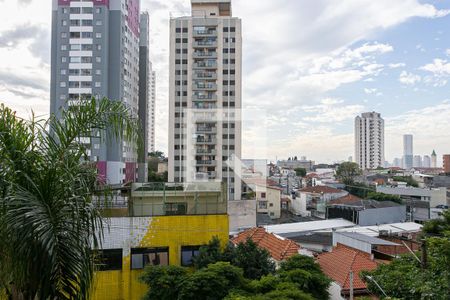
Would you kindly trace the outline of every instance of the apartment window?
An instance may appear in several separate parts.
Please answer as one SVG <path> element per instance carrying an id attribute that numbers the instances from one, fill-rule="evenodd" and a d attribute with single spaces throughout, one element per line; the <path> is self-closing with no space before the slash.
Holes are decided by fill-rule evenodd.
<path id="1" fill-rule="evenodd" d="M 61 38 L 67 38 L 67 32 L 61 32 Z"/>
<path id="2" fill-rule="evenodd" d="M 102 25 L 102 21 L 100 20 L 96 20 L 95 25 L 100 26 Z"/>
<path id="3" fill-rule="evenodd" d="M 181 249 L 181 265 L 184 266 L 188 266 L 192 265 L 192 258 L 198 255 L 199 253 L 200 246 L 182 246 Z"/>
<path id="4" fill-rule="evenodd" d="M 86 14 L 92 14 L 93 12 L 93 8 L 91 7 L 83 7 L 82 10 L 83 13 Z"/>
<path id="5" fill-rule="evenodd" d="M 66 86 L 66 82 L 60 82 L 60 87 L 65 88 Z"/>
<path id="6" fill-rule="evenodd" d="M 93 25 L 93 21 L 91 20 L 82 20 L 82 26 L 91 26 Z"/>
<path id="7" fill-rule="evenodd" d="M 96 47 L 96 49 L 100 51 L 102 48 L 103 47 L 99 44 L 97 44 Z"/>
<path id="8" fill-rule="evenodd" d="M 70 20 L 70 25 L 73 26 L 79 26 L 80 24 L 80 20 Z"/>
<path id="9" fill-rule="evenodd" d="M 101 75 L 101 70 L 97 69 L 95 72 L 96 75 Z"/>
<path id="10" fill-rule="evenodd" d="M 259 201 L 258 204 L 260 209 L 267 209 L 267 201 Z"/>
<path id="11" fill-rule="evenodd" d="M 64 14 L 68 13 L 68 9 L 66 8 L 62 8 L 62 13 Z"/>
<path id="12" fill-rule="evenodd" d="M 176 38 L 175 41 L 177 43 L 181 43 L 181 38 Z"/>
<path id="13" fill-rule="evenodd" d="M 101 13 L 102 9 L 103 8 L 97 7 L 95 11 L 97 14 Z"/>
<path id="14" fill-rule="evenodd" d="M 182 28 L 176 28 L 176 33 L 182 33 L 180 32 L 187 33 L 188 33 L 188 28 L 186 27 Z"/>
<path id="15" fill-rule="evenodd" d="M 92 45 L 87 44 L 83 44 L 82 46 L 81 44 L 81 50 L 86 51 L 91 51 L 92 49 Z"/>
<path id="16" fill-rule="evenodd" d="M 266 193 L 264 192 L 261 193 L 261 198 L 265 199 L 266 197 Z"/>
<path id="17" fill-rule="evenodd" d="M 66 71 L 67 73 L 66 69 L 61 69 L 60 72 L 61 75 L 66 75 Z"/>
<path id="18" fill-rule="evenodd" d="M 66 95 L 65 94 L 61 94 L 59 98 L 61 99 L 59 100 L 65 100 L 66 99 Z"/>
<path id="19" fill-rule="evenodd" d="M 120 270 L 122 269 L 122 260 L 123 258 L 122 249 L 105 249 L 103 250 L 99 250 L 98 253 L 98 261 L 97 268 L 99 271 Z"/>
<path id="20" fill-rule="evenodd" d="M 269 207 L 273 207 L 273 203 L 269 203 Z"/>
<path id="21" fill-rule="evenodd" d="M 70 32 L 70 38 L 80 38 L 81 34 L 80 36 L 80 32 Z"/>
<path id="22" fill-rule="evenodd" d="M 188 39 L 187 38 L 183 38 L 182 41 L 184 43 L 188 43 Z"/>
<path id="23" fill-rule="evenodd" d="M 70 7 L 70 13 L 73 14 L 77 14 L 81 13 L 81 9 L 78 7 Z"/>
<path id="24" fill-rule="evenodd" d="M 62 20 L 62 26 L 66 26 L 67 25 L 67 21 L 66 20 Z"/>
<path id="25" fill-rule="evenodd" d="M 95 82 L 95 86 L 96 88 L 101 87 L 101 83 L 99 82 Z"/>
<path id="26" fill-rule="evenodd" d="M 95 35 L 96 38 L 101 38 L 102 36 L 102 34 L 97 32 Z"/>
<path id="27" fill-rule="evenodd" d="M 101 57 L 96 57 L 95 59 L 97 63 L 100 63 L 101 61 Z"/>

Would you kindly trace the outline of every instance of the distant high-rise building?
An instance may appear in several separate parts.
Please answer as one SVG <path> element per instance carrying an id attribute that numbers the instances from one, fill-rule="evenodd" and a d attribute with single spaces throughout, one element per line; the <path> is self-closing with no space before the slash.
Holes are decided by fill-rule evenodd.
<path id="1" fill-rule="evenodd" d="M 148 147 L 150 152 L 154 152 L 156 150 L 155 143 L 155 125 L 156 103 L 156 74 L 151 68 L 150 74 L 150 94 L 149 99 L 150 97 L 149 106 L 149 145 Z M 152 69 L 152 64 L 150 64 L 150 66 Z"/>
<path id="2" fill-rule="evenodd" d="M 232 16 L 231 0 L 191 0 L 192 15 L 170 19 L 170 48 L 169 121 L 169 168 L 168 173 L 169 181 L 180 182 L 189 182 L 195 180 L 213 180 L 226 182 L 228 190 L 228 200 L 241 199 L 241 179 L 234 174 L 238 170 L 230 168 L 226 162 L 241 157 L 241 87 L 242 49 L 241 19 Z"/>
<path id="3" fill-rule="evenodd" d="M 395 158 L 393 162 L 393 166 L 396 167 L 402 167 L 402 159 L 399 158 Z"/>
<path id="4" fill-rule="evenodd" d="M 139 97 L 139 68 L 147 63 L 139 61 L 140 21 L 139 0 L 98 0 L 94 1 L 54 0 L 52 8 L 52 22 L 50 112 L 59 117 L 61 108 L 79 105 L 80 99 L 101 98 L 106 97 L 112 100 L 123 102 L 129 109 L 132 116 L 138 119 L 139 103 L 146 100 Z M 103 140 L 93 137 L 82 137 L 88 148 L 91 161 L 96 162 L 99 175 L 105 178 L 107 183 L 115 184 L 138 180 L 137 163 L 138 159 L 137 143 L 128 143 L 124 141 L 108 137 Z"/>
<path id="5" fill-rule="evenodd" d="M 384 121 L 379 113 L 373 112 L 367 112 L 355 118 L 355 159 L 356 161 L 362 169 L 374 169 L 378 167 L 382 167 L 385 160 L 384 157 Z"/>
<path id="6" fill-rule="evenodd" d="M 423 158 L 423 165 L 421 165 L 425 168 L 430 168 L 431 166 L 431 160 L 430 156 L 426 155 Z"/>
<path id="7" fill-rule="evenodd" d="M 413 158 L 413 167 L 417 168 L 421 168 L 422 166 L 422 157 L 419 155 L 415 155 Z"/>
<path id="8" fill-rule="evenodd" d="M 411 169 L 414 165 L 413 160 L 413 135 L 409 134 L 405 134 L 407 135 L 403 135 L 403 168 L 407 170 Z"/>
<path id="9" fill-rule="evenodd" d="M 434 149 L 431 155 L 431 167 L 433 168 L 437 168 L 437 156 L 435 151 Z"/>
<path id="10" fill-rule="evenodd" d="M 445 154 L 447 155 L 443 155 L 443 164 L 444 172 L 446 173 L 450 173 L 450 154 Z"/>

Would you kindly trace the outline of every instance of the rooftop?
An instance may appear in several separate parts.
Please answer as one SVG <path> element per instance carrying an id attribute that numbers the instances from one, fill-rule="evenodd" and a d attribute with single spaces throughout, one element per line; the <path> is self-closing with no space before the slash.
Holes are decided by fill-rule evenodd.
<path id="1" fill-rule="evenodd" d="M 371 236 L 355 232 L 336 232 L 336 234 L 342 235 L 353 239 L 373 245 L 397 246 L 400 245 L 386 240 Z"/>
<path id="2" fill-rule="evenodd" d="M 344 291 L 350 289 L 350 272 L 353 271 L 353 286 L 355 290 L 363 290 L 367 288 L 365 282 L 359 277 L 359 273 L 364 270 L 372 270 L 377 267 L 377 263 L 371 259 L 370 254 L 364 252 L 341 244 L 338 244 L 333 250 L 332 252 L 320 254 L 317 259 L 319 264 L 321 267 L 323 272 L 334 281 L 338 283 Z"/>
<path id="3" fill-rule="evenodd" d="M 347 220 L 340 218 L 336 219 L 332 219 L 315 221 L 301 222 L 280 224 L 274 225 L 266 226 L 267 231 L 285 237 L 293 236 L 297 234 L 305 234 L 309 232 L 329 230 L 333 229 L 349 227 L 354 227 L 355 224 Z"/>
<path id="4" fill-rule="evenodd" d="M 299 190 L 299 192 L 314 193 L 321 193 L 325 194 L 332 193 L 341 193 L 345 191 L 334 188 L 326 186 L 315 186 L 313 187 L 306 187 Z"/>
<path id="5" fill-rule="evenodd" d="M 353 203 L 362 199 L 358 197 L 351 194 L 348 194 L 348 195 L 335 199 L 329 201 L 328 204 L 342 204 Z"/>
<path id="6" fill-rule="evenodd" d="M 423 226 L 417 223 L 411 222 L 405 222 L 403 223 L 395 223 L 379 225 L 369 226 L 355 226 L 351 228 L 341 228 L 336 230 L 339 232 L 355 232 L 370 236 L 376 237 L 379 236 L 380 232 L 386 232 L 390 234 L 399 234 L 409 232 L 420 232 Z"/>
<path id="7" fill-rule="evenodd" d="M 240 233 L 235 237 L 233 237 L 230 241 L 236 245 L 240 243 L 245 242 L 249 237 L 254 242 L 260 247 L 265 249 L 269 252 L 273 259 L 280 261 L 299 253 L 300 247 L 294 241 L 280 237 L 272 233 L 268 233 L 264 228 L 260 227 L 254 227 L 256 228 L 251 228 Z"/>

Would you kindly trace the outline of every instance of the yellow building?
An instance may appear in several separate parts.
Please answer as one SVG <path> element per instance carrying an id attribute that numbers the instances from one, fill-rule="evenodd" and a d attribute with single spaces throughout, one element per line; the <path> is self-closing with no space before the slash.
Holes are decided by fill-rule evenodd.
<path id="1" fill-rule="evenodd" d="M 96 272 L 94 282 L 93 299 L 141 299 L 148 288 L 137 280 L 146 265 L 190 265 L 192 256 L 197 254 L 200 246 L 207 243 L 216 235 L 224 245 L 228 240 L 228 222 L 226 194 L 223 184 L 214 182 L 190 184 L 186 183 L 176 184 L 169 183 L 149 184 L 133 184 L 131 188 L 131 195 L 128 207 L 128 216 L 107 218 L 105 222 L 104 239 L 102 246 L 102 259 L 101 270 Z"/>

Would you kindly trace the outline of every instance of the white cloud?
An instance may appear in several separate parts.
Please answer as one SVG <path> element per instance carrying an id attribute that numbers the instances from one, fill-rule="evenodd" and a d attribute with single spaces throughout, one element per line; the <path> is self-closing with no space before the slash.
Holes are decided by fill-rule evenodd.
<path id="1" fill-rule="evenodd" d="M 421 77 L 420 76 L 406 71 L 402 71 L 399 77 L 399 81 L 404 84 L 409 85 L 413 85 L 421 81 Z"/>
<path id="2" fill-rule="evenodd" d="M 448 50 L 447 48 L 445 52 L 447 56 L 450 56 L 450 48 Z"/>
<path id="3" fill-rule="evenodd" d="M 437 76 L 448 75 L 450 75 L 450 63 L 447 62 L 447 60 L 439 59 L 434 59 L 432 63 L 427 64 L 419 68 L 422 70 L 430 72 Z"/>
<path id="4" fill-rule="evenodd" d="M 406 65 L 405 63 L 392 63 L 388 64 L 388 67 L 392 69 L 403 67 L 407 66 Z"/>
<path id="5" fill-rule="evenodd" d="M 375 94 L 377 92 L 377 88 L 364 88 L 364 92 L 367 94 Z"/>
<path id="6" fill-rule="evenodd" d="M 358 114 L 364 110 L 364 106 L 360 105 L 344 105 L 344 101 L 340 99 L 330 98 L 326 98 L 321 101 L 321 103 L 317 105 L 302 106 L 301 109 L 305 112 L 314 114 L 311 116 L 305 116 L 302 120 L 311 124 L 311 122 L 324 123 L 334 123 L 352 119 Z"/>

